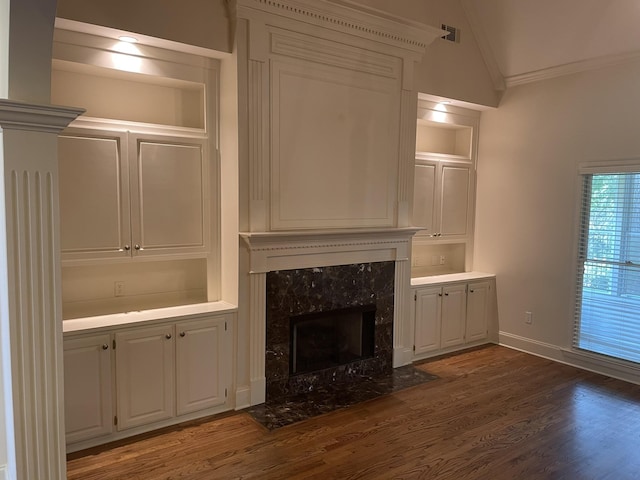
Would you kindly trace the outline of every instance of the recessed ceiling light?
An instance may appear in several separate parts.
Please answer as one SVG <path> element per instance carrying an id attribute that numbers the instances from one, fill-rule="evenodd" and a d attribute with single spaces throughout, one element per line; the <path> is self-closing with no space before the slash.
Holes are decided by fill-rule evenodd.
<path id="1" fill-rule="evenodd" d="M 130 43 L 137 43 L 137 38 L 131 36 L 123 35 L 124 36 L 119 36 L 118 39 L 123 42 Z"/>

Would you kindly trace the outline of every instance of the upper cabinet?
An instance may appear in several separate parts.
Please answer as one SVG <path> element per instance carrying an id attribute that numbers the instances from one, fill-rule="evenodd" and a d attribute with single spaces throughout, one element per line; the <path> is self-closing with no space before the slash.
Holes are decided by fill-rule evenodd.
<path id="1" fill-rule="evenodd" d="M 206 141 L 201 138 L 179 137 L 163 135 L 141 134 L 93 129 L 69 129 L 59 137 L 59 156 L 61 220 L 61 247 L 63 260 L 122 258 L 150 255 L 195 254 L 205 253 L 208 247 L 209 205 L 208 164 L 206 160 Z"/>
<path id="2" fill-rule="evenodd" d="M 118 42 L 68 31 L 56 31 L 52 69 L 52 103 L 83 107 L 87 111 L 61 135 L 59 143 L 59 162 L 61 214 L 61 241 L 62 259 L 66 264 L 154 256 L 172 258 L 206 257 L 217 234 L 210 229 L 215 225 L 216 199 L 211 187 L 217 184 L 217 130 L 216 125 L 217 61 L 141 45 Z"/>
<path id="3" fill-rule="evenodd" d="M 146 38 L 135 44 L 118 41 L 112 31 L 109 38 L 56 28 L 54 35 L 51 88 L 52 103 L 83 108 L 85 112 L 60 135 L 58 144 L 60 217 L 60 239 L 62 266 L 63 319 L 221 300 L 220 240 L 221 212 L 218 106 L 220 60 L 160 47 L 161 41 Z"/>

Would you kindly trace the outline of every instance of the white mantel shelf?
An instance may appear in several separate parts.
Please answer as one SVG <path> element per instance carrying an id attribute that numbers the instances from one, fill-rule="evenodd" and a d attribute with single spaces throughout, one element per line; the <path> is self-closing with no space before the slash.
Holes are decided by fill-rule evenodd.
<path id="1" fill-rule="evenodd" d="M 264 273 L 269 271 L 383 261 L 395 261 L 408 260 L 411 237 L 420 229 L 411 227 L 399 228 L 317 230 L 299 231 L 251 232 L 241 232 L 240 234 L 250 253 L 250 273 Z"/>

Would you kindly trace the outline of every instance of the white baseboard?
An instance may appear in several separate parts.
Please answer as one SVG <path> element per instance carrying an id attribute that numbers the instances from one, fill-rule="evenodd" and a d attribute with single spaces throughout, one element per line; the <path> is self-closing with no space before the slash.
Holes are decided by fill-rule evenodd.
<path id="1" fill-rule="evenodd" d="M 235 397 L 235 410 L 239 410 L 247 408 L 251 406 L 251 389 L 248 385 L 237 387 Z"/>
<path id="2" fill-rule="evenodd" d="M 504 332 L 499 332 L 499 344 L 503 346 L 585 370 L 640 385 L 640 366 L 628 362 L 620 361 L 599 355 L 572 349 L 568 347 L 562 347 Z"/>
<path id="3" fill-rule="evenodd" d="M 1 467 L 0 465 L 0 480 L 9 480 L 9 475 L 8 468 L 6 465 L 2 465 Z"/>
<path id="4" fill-rule="evenodd" d="M 266 377 L 260 377 L 262 378 L 252 379 L 250 385 L 250 405 L 256 405 L 264 403 L 266 398 Z"/>
<path id="5" fill-rule="evenodd" d="M 393 354 L 393 368 L 397 368 L 403 366 L 411 364 L 413 359 L 413 350 L 405 347 L 394 347 Z"/>

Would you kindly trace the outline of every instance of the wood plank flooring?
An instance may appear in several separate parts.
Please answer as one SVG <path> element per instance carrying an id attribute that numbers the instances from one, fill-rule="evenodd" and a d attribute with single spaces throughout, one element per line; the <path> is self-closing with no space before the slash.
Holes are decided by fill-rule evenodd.
<path id="1" fill-rule="evenodd" d="M 569 479 L 640 479 L 640 387 L 559 364 L 499 346 L 491 346 L 420 364 L 420 368 L 441 378 L 434 381 L 270 432 L 259 425 L 246 413 L 236 413 L 170 430 L 110 448 L 72 454 L 68 461 L 68 480 L 126 479 L 130 480 L 295 479 L 404 479 Z"/>

